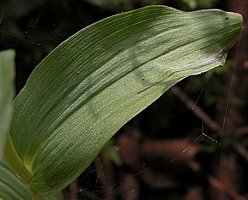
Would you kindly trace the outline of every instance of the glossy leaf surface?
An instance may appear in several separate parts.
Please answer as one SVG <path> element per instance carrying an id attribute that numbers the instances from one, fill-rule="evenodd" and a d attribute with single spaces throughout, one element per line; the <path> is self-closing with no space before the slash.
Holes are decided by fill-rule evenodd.
<path id="1" fill-rule="evenodd" d="M 226 58 L 226 53 L 233 45 L 242 31 L 242 17 L 238 14 L 226 12 L 219 10 L 205 10 L 190 12 L 185 12 L 163 6 L 152 6 L 116 15 L 100 21 L 81 30 L 59 46 L 44 59 L 35 69 L 24 88 L 16 98 L 15 105 L 14 117 L 10 132 L 12 141 L 18 157 L 29 174 L 28 176 L 19 171 L 19 175 L 30 184 L 31 189 L 36 192 L 46 192 L 64 187 L 79 175 L 92 161 L 106 143 L 121 126 L 144 109 L 158 98 L 167 90 L 177 82 L 189 76 L 202 73 L 223 64 Z"/>

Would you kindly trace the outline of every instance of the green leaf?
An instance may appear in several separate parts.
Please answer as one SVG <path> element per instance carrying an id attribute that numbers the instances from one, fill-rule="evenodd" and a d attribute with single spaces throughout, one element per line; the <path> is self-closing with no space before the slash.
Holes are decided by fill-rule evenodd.
<path id="1" fill-rule="evenodd" d="M 39 195 L 33 194 L 27 186 L 16 176 L 14 171 L 9 166 L 9 164 L 13 166 L 14 166 L 15 171 L 19 171 L 19 175 L 32 178 L 30 174 L 22 164 L 22 162 L 17 155 L 14 148 L 9 134 L 8 134 L 6 139 L 4 151 L 4 156 L 1 162 L 0 163 L 0 176 L 0 199 L 2 198 L 5 200 L 15 200 L 23 199 L 27 200 L 31 199 L 36 200 L 47 200 L 52 199 L 57 200 L 62 199 L 62 197 L 61 190 L 55 191 L 46 194 L 41 197 Z"/>
<path id="2" fill-rule="evenodd" d="M 109 17 L 83 29 L 64 42 L 46 57 L 35 69 L 23 89 L 15 100 L 14 116 L 10 134 L 18 158 L 22 161 L 23 166 L 30 173 L 32 177 L 19 174 L 30 186 L 32 191 L 40 194 L 63 188 L 78 176 L 92 161 L 106 143 L 121 126 L 144 109 L 158 98 L 175 83 L 189 76 L 203 73 L 224 63 L 227 51 L 232 47 L 242 31 L 242 17 L 238 14 L 226 12 L 219 10 L 204 10 L 192 12 L 185 12 L 163 6 L 151 6 Z"/>
<path id="3" fill-rule="evenodd" d="M 14 173 L 10 168 L 6 161 L 2 160 L 1 162 L 0 160 L 0 199 L 5 200 L 31 200 L 31 195 L 28 191 L 26 185 L 20 181 Z"/>
<path id="4" fill-rule="evenodd" d="M 3 150 L 5 141 L 11 118 L 12 112 L 12 103 L 14 95 L 14 60 L 15 54 L 13 50 L 8 50 L 0 52 L 0 199 L 7 200 L 31 200 L 31 197 L 25 185 L 21 182 L 10 168 L 6 162 L 3 158 Z"/>
<path id="5" fill-rule="evenodd" d="M 13 50 L 8 50 L 0 52 L 0 159 L 2 156 L 3 146 L 6 136 L 8 127 L 9 127 L 12 111 L 12 103 L 14 96 L 14 60 L 15 54 Z"/>

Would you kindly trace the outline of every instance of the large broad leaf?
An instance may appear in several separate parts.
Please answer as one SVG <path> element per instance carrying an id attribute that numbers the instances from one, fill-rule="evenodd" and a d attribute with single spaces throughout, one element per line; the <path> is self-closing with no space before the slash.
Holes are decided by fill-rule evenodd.
<path id="1" fill-rule="evenodd" d="M 163 6 L 151 6 L 110 17 L 96 23 L 80 31 L 59 46 L 42 61 L 36 68 L 15 101 L 15 109 L 10 134 L 16 154 L 16 159 L 20 159 L 26 171 L 16 169 L 19 174 L 30 186 L 33 192 L 42 193 L 63 188 L 80 174 L 92 161 L 97 155 L 103 146 L 121 126 L 153 102 L 174 84 L 188 76 L 202 73 L 223 64 L 226 57 L 226 53 L 238 38 L 242 29 L 242 19 L 241 15 L 217 10 L 204 10 L 192 12 L 185 12 Z"/>

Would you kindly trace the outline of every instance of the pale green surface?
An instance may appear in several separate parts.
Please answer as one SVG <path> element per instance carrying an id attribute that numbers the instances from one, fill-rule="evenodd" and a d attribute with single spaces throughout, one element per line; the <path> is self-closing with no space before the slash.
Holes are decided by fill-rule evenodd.
<path id="1" fill-rule="evenodd" d="M 12 103 L 14 95 L 14 64 L 15 52 L 12 50 L 0 51 L 0 199 L 5 200 L 31 200 L 31 197 L 25 185 L 21 182 L 10 168 L 4 159 L 2 154 L 3 150 L 3 144 L 4 144 L 11 118 L 12 110 Z"/>
<path id="2" fill-rule="evenodd" d="M 31 196 L 26 186 L 18 179 L 14 173 L 10 168 L 5 161 L 1 161 L 0 164 L 0 199 L 7 200 L 31 200 Z"/>
<path id="3" fill-rule="evenodd" d="M 237 39 L 242 29 L 242 19 L 240 15 L 219 10 L 205 10 L 193 12 L 184 12 L 163 6 L 152 6 L 106 18 L 82 30 L 67 40 L 46 57 L 35 69 L 21 93 L 16 97 L 14 116 L 10 134 L 16 151 L 26 168 L 33 176 L 32 180 L 28 177 L 21 175 L 30 185 L 32 190 L 38 193 L 63 188 L 78 176 L 94 159 L 105 144 L 121 126 L 157 99 L 170 87 L 187 76 L 199 74 L 223 64 L 226 57 L 226 53 Z"/>
<path id="4" fill-rule="evenodd" d="M 12 110 L 12 103 L 14 95 L 14 60 L 15 54 L 13 50 L 7 50 L 5 51 L 0 51 L 0 159 L 1 161 L 1 157 L 3 148 L 3 146 L 6 136 L 8 127 L 10 123 L 11 116 Z"/>

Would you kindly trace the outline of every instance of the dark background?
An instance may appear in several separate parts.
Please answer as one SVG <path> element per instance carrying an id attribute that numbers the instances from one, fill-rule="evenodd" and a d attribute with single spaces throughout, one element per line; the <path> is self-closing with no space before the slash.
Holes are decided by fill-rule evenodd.
<path id="1" fill-rule="evenodd" d="M 0 50 L 13 48 L 16 52 L 16 93 L 22 88 L 33 69 L 51 50 L 74 33 L 86 26 L 110 15 L 152 4 L 161 4 L 188 11 L 205 8 L 217 8 L 241 13 L 244 17 L 245 29 L 240 39 L 240 45 L 235 47 L 230 51 L 226 65 L 203 75 L 188 78 L 175 86 L 149 107 L 125 125 L 111 140 L 87 170 L 80 177 L 64 190 L 65 199 L 72 200 L 82 199 L 95 200 L 106 199 L 110 200 L 119 199 L 133 200 L 138 199 L 148 200 L 152 199 L 187 200 L 227 200 L 231 199 L 240 200 L 248 199 L 248 122 L 248 77 L 248 37 L 247 30 L 248 0 L 145 0 L 49 0 L 0 0 Z"/>

